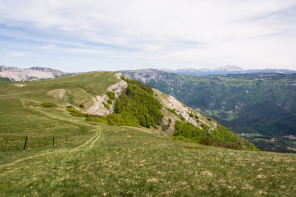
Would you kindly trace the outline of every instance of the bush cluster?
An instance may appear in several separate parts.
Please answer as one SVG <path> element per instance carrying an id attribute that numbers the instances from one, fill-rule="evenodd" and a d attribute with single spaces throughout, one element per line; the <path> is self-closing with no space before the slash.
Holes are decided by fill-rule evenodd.
<path id="1" fill-rule="evenodd" d="M 185 123 L 180 121 L 176 121 L 175 124 L 175 130 L 173 135 L 173 139 L 181 139 L 196 143 L 207 145 L 217 146 L 227 148 L 235 149 L 239 149 L 258 150 L 254 145 L 243 139 L 239 137 L 235 134 L 229 129 L 218 124 L 217 128 L 216 129 L 209 132 L 209 126 L 203 123 L 201 125 L 202 129 L 199 128 L 195 126 L 190 123 Z"/>
<path id="2" fill-rule="evenodd" d="M 109 99 L 115 100 L 115 93 L 113 92 L 107 92 L 106 94 L 108 95 Z"/>
<path id="3" fill-rule="evenodd" d="M 162 105 L 154 98 L 153 94 L 153 90 L 147 85 L 140 82 L 128 79 L 124 79 L 128 84 L 128 86 L 125 93 L 121 95 L 119 99 L 117 99 L 114 111 L 116 114 L 110 114 L 107 118 L 111 119 L 112 123 L 117 124 L 117 123 L 125 125 L 137 126 L 141 126 L 149 128 L 152 126 L 156 128 L 161 122 L 163 116 L 160 110 Z"/>
<path id="4" fill-rule="evenodd" d="M 81 117 L 88 117 L 89 115 L 85 113 L 83 113 L 76 109 L 75 107 L 71 106 L 67 106 L 67 111 L 69 111 L 72 116 Z"/>
<path id="5" fill-rule="evenodd" d="M 126 90 L 116 101 L 114 113 L 110 114 L 106 117 L 98 116 L 91 115 L 82 113 L 78 110 L 73 107 L 67 108 L 70 113 L 75 116 L 86 117 L 86 121 L 93 121 L 115 125 L 141 126 L 149 128 L 151 127 L 157 128 L 157 125 L 160 125 L 163 116 L 160 110 L 162 106 L 153 96 L 153 90 L 147 85 L 133 80 L 127 79 L 123 79 L 129 84 Z M 115 99 L 115 95 L 114 92 L 107 92 L 109 99 Z M 107 104 L 103 103 L 105 107 L 109 109 L 111 107 Z"/>
<path id="6" fill-rule="evenodd" d="M 104 102 L 101 103 L 106 107 L 104 108 L 110 109 L 110 105 Z"/>
<path id="7" fill-rule="evenodd" d="M 42 106 L 46 108 L 53 107 L 57 107 L 57 105 L 53 103 L 47 102 L 42 102 L 41 105 Z"/>
<path id="8" fill-rule="evenodd" d="M 183 121 L 187 120 L 183 117 L 183 116 L 178 114 L 175 110 L 175 109 L 166 108 L 168 111 L 172 113 L 178 117 Z"/>

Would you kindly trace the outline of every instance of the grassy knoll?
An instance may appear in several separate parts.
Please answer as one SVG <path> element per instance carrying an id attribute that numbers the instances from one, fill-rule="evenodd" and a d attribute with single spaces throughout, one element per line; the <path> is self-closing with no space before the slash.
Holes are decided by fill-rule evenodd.
<path id="1" fill-rule="evenodd" d="M 0 82 L 0 192 L 0 196 L 155 196 L 293 196 L 296 192 L 295 177 L 296 155 L 251 151 L 242 151 L 199 145 L 183 141 L 173 140 L 156 135 L 152 129 L 124 127 L 101 124 L 94 122 L 88 122 L 81 118 L 72 116 L 66 111 L 66 102 L 58 100 L 33 90 L 36 86 L 45 93 L 51 89 L 49 83 L 55 84 L 55 80 L 29 83 L 20 87 L 8 82 Z M 41 106 L 41 102 L 52 102 L 58 107 L 46 108 Z M 27 149 L 23 150 L 25 136 L 29 136 Z M 56 138 L 56 146 L 52 146 L 52 136 Z M 63 87 L 56 84 L 57 88 L 70 88 L 70 84 Z M 42 88 L 42 84 L 47 84 Z"/>

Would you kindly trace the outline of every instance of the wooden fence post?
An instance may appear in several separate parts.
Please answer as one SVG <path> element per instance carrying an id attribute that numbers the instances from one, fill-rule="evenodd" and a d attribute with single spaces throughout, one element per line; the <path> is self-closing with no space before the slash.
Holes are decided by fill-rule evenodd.
<path id="1" fill-rule="evenodd" d="M 53 139 L 53 146 L 55 146 L 54 140 L 54 136 Z"/>
<path id="2" fill-rule="evenodd" d="M 28 136 L 26 136 L 26 138 L 24 146 L 24 150 L 25 150 L 28 138 Z"/>

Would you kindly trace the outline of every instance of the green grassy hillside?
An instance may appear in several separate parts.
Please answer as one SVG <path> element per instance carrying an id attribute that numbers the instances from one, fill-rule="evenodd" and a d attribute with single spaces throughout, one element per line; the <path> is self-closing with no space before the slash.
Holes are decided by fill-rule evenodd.
<path id="1" fill-rule="evenodd" d="M 199 145 L 185 141 L 179 141 L 161 137 L 151 129 L 108 125 L 84 120 L 83 118 L 71 116 L 66 108 L 68 102 L 75 102 L 74 97 L 88 99 L 92 95 L 106 92 L 106 88 L 119 80 L 110 73 L 92 73 L 45 81 L 20 83 L 0 82 L 0 196 L 158 196 L 198 196 L 263 196 L 292 196 L 296 192 L 295 181 L 295 172 L 296 156 L 292 154 L 282 154 L 252 151 L 242 151 Z M 47 93 L 57 89 L 66 89 L 73 92 L 62 99 L 57 98 Z M 55 107 L 42 107 L 41 102 L 52 103 L 58 105 Z M 86 94 L 77 94 L 74 88 Z M 28 140 L 24 151 L 24 144 L 27 136 Z M 84 89 L 83 83 L 87 86 L 88 90 Z"/>
<path id="2" fill-rule="evenodd" d="M 123 77 L 122 79 L 127 82 L 128 86 L 127 88 L 116 101 L 115 104 L 114 112 L 106 116 L 101 116 L 84 113 L 82 113 L 73 106 L 68 106 L 67 109 L 71 115 L 86 118 L 87 121 L 99 122 L 114 125 L 144 127 L 157 129 L 160 125 L 164 133 L 169 132 L 163 128 L 167 126 L 162 119 L 166 113 L 177 117 L 177 120 L 167 123 L 174 125 L 174 129 L 173 138 L 176 139 L 188 140 L 188 141 L 206 145 L 218 146 L 236 149 L 258 150 L 254 145 L 236 135 L 229 129 L 221 125 L 212 119 L 201 114 L 195 115 L 197 112 L 189 108 L 171 109 L 165 107 L 164 102 L 170 102 L 169 100 L 157 99 L 161 94 L 163 98 L 167 97 L 160 92 L 158 94 L 154 92 L 152 88 L 145 84 L 134 80 L 126 79 Z M 190 116 L 193 121 L 198 124 L 192 124 L 192 122 L 188 122 L 190 118 L 184 118 L 183 115 Z M 46 107 L 55 105 L 51 103 L 42 103 Z M 115 97 L 110 98 L 110 103 L 112 103 Z M 110 96 L 113 92 L 106 92 Z M 109 104 L 105 104 L 105 107 L 109 108 Z M 179 101 L 174 101 L 173 103 L 177 103 Z M 179 111 L 179 115 L 176 111 L 175 110 Z"/>

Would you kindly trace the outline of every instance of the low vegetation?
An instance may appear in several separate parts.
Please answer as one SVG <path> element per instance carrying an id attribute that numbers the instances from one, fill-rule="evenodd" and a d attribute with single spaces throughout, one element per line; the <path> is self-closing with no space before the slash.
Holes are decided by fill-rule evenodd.
<path id="1" fill-rule="evenodd" d="M 181 115 L 176 112 L 175 109 L 166 108 L 167 110 L 175 115 L 183 121 L 185 121 L 185 118 Z"/>
<path id="2" fill-rule="evenodd" d="M 110 109 L 110 105 L 104 102 L 102 102 L 105 107 L 105 108 Z"/>
<path id="3" fill-rule="evenodd" d="M 176 121 L 175 124 L 175 131 L 172 138 L 175 139 L 179 139 L 188 141 L 201 144 L 212 146 L 217 146 L 227 148 L 235 149 L 239 149 L 258 150 L 254 145 L 236 135 L 229 129 L 218 124 L 218 125 L 217 129 L 209 131 L 209 126 L 203 123 L 201 125 L 202 129 L 195 126 L 188 122 L 185 123 L 180 121 Z"/>
<path id="4" fill-rule="evenodd" d="M 57 107 L 57 105 L 53 103 L 49 102 L 42 102 L 41 105 L 42 106 L 46 108 L 53 107 Z"/>
<path id="5" fill-rule="evenodd" d="M 108 95 L 109 99 L 114 100 L 115 100 L 115 93 L 110 91 L 106 93 Z"/>

